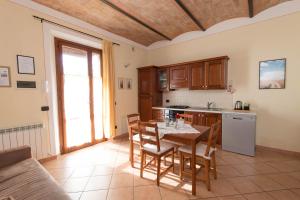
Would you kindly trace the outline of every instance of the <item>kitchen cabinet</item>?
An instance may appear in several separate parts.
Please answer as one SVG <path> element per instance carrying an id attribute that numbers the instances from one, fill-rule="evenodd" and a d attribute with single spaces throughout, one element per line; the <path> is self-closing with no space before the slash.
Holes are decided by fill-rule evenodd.
<path id="1" fill-rule="evenodd" d="M 188 74 L 188 65 L 178 65 L 174 66 L 171 66 L 169 69 L 170 89 L 188 88 L 189 75 Z"/>
<path id="2" fill-rule="evenodd" d="M 152 119 L 152 107 L 155 106 L 161 106 L 162 104 L 162 93 L 159 91 L 158 86 L 158 81 L 157 72 L 158 68 L 154 66 L 150 66 L 146 67 L 138 68 L 138 107 L 140 115 L 141 120 L 143 121 L 147 121 Z"/>
<path id="3" fill-rule="evenodd" d="M 206 89 L 226 89 L 227 85 L 227 64 L 228 58 L 222 58 L 220 59 L 210 60 L 206 62 L 205 61 L 206 81 Z"/>
<path id="4" fill-rule="evenodd" d="M 152 109 L 152 119 L 158 121 L 164 121 L 164 110 L 162 109 Z"/>
<path id="5" fill-rule="evenodd" d="M 191 64 L 191 65 L 189 69 L 189 74 L 190 78 L 189 85 L 189 89 L 194 90 L 198 90 L 205 89 L 206 83 L 206 77 L 205 66 L 205 62 L 198 62 Z"/>
<path id="6" fill-rule="evenodd" d="M 220 57 L 218 58 L 214 58 L 201 61 L 197 62 L 191 63 L 189 69 L 189 78 L 190 76 L 189 85 L 189 89 L 194 90 L 199 90 L 220 89 L 226 89 L 227 85 L 227 67 L 228 57 Z"/>
<path id="7" fill-rule="evenodd" d="M 169 91 L 169 69 L 168 67 L 165 67 L 158 69 L 158 76 L 159 86 L 159 90 L 163 92 L 164 91 Z"/>
<path id="8" fill-rule="evenodd" d="M 207 126 L 211 127 L 210 126 L 215 123 L 219 120 L 222 121 L 222 114 L 218 113 L 199 112 L 198 112 L 186 112 L 184 113 L 193 114 L 193 123 L 196 125 Z M 217 144 L 222 144 L 222 131 L 220 128 L 219 138 L 218 136 Z M 206 136 L 203 136 L 202 141 L 207 141 L 208 139 L 208 135 L 204 135 Z"/>

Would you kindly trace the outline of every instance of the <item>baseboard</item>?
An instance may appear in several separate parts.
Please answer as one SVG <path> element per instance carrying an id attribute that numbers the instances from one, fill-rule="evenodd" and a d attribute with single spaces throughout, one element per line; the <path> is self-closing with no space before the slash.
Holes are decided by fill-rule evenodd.
<path id="1" fill-rule="evenodd" d="M 57 155 L 55 155 L 45 158 L 37 160 L 42 164 L 49 161 L 57 159 Z"/>
<path id="2" fill-rule="evenodd" d="M 129 136 L 128 132 L 124 133 L 123 133 L 112 138 L 113 140 L 122 139 L 128 138 Z"/>
<path id="3" fill-rule="evenodd" d="M 280 153 L 285 154 L 291 156 L 295 156 L 300 158 L 300 152 L 296 152 L 292 151 L 284 150 L 276 148 L 269 147 L 258 145 L 256 145 L 256 149 L 260 150 L 264 150 Z"/>

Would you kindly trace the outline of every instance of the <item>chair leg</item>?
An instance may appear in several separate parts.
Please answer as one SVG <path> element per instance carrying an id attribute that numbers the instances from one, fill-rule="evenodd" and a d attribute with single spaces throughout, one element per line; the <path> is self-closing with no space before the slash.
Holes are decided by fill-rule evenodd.
<path id="1" fill-rule="evenodd" d="M 212 160 L 212 165 L 213 169 L 214 179 L 217 179 L 217 175 L 216 162 L 215 153 L 213 153 L 212 158 L 211 162 Z"/>
<path id="2" fill-rule="evenodd" d="M 182 173 L 184 169 L 184 161 L 182 153 L 180 151 L 180 156 L 179 154 L 180 158 L 180 168 L 179 173 L 181 181 L 182 179 Z"/>
<path id="3" fill-rule="evenodd" d="M 175 167 L 174 162 L 175 150 L 173 148 L 172 155 L 172 162 L 173 168 L 172 166 L 173 170 L 172 170 L 174 174 L 175 172 Z"/>
<path id="4" fill-rule="evenodd" d="M 211 190 L 210 185 L 210 179 L 209 175 L 210 165 L 210 160 L 205 160 L 205 180 L 208 191 L 210 191 Z"/>
<path id="5" fill-rule="evenodd" d="M 144 159 L 145 157 L 143 151 L 142 150 L 140 151 L 141 155 L 140 169 L 140 177 L 143 177 L 144 163 Z"/>
<path id="6" fill-rule="evenodd" d="M 158 157 L 157 160 L 157 186 L 161 185 L 160 184 L 160 173 L 161 161 L 161 157 Z"/>
<path id="7" fill-rule="evenodd" d="M 130 141 L 130 152 L 129 159 L 131 163 L 131 166 L 134 167 L 134 145 L 132 139 Z"/>

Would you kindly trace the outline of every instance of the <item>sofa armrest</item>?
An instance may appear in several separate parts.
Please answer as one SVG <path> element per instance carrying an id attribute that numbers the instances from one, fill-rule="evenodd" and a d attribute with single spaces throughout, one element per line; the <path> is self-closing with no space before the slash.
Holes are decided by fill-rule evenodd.
<path id="1" fill-rule="evenodd" d="M 32 157 L 31 154 L 31 148 L 28 146 L 21 146 L 23 147 L 19 147 L 7 150 L 0 152 L 0 168 L 2 168 L 16 163 L 30 158 Z"/>

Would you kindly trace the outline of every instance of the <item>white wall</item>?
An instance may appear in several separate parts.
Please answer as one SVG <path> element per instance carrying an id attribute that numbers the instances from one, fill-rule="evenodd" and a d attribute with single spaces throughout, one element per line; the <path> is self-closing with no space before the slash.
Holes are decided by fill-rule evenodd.
<path id="1" fill-rule="evenodd" d="M 189 103 L 194 104 L 198 102 L 201 105 L 205 104 L 207 100 L 212 100 L 225 107 L 232 105 L 233 101 L 240 100 L 249 102 L 252 108 L 257 114 L 257 144 L 281 149 L 300 152 L 300 89 L 300 81 L 299 77 L 300 71 L 300 61 L 299 57 L 300 39 L 300 26 L 298 26 L 300 19 L 300 12 L 297 13 L 254 24 L 209 36 L 150 51 L 149 54 L 149 64 L 158 65 L 162 65 L 220 56 L 228 55 L 230 57 L 229 64 L 229 80 L 231 80 L 236 91 L 232 96 L 226 92 L 198 91 L 191 91 L 179 90 L 174 93 L 166 94 L 164 98 L 168 97 L 172 97 L 171 102 Z M 287 58 L 286 89 L 276 90 L 258 90 L 258 84 L 259 73 L 258 66 L 259 61 L 272 59 Z"/>

